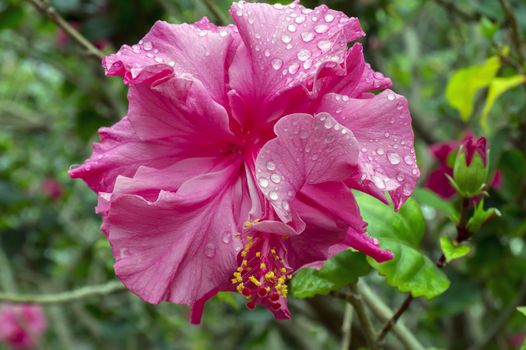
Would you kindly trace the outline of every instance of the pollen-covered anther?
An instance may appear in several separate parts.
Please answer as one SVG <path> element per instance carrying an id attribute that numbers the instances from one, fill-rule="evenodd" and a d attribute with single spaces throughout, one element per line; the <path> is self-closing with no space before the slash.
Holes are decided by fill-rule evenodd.
<path id="1" fill-rule="evenodd" d="M 279 253 L 282 253 L 271 243 L 279 242 L 279 238 L 269 234 L 256 235 L 245 237 L 245 246 L 240 253 L 240 265 L 234 273 L 232 283 L 236 285 L 236 290 L 242 295 L 251 300 L 247 304 L 247 308 L 253 309 L 257 303 L 262 304 L 275 311 L 280 309 L 282 305 L 279 299 L 287 297 L 288 291 L 286 283 L 290 278 L 289 271 L 286 267 Z"/>

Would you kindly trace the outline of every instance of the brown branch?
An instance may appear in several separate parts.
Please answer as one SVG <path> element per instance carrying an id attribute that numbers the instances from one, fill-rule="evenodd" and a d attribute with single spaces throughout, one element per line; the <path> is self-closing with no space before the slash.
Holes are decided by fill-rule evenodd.
<path id="1" fill-rule="evenodd" d="M 28 0 L 35 8 L 54 22 L 62 29 L 79 45 L 86 50 L 88 55 L 100 61 L 104 57 L 103 53 L 99 50 L 88 40 L 80 33 L 67 22 L 52 6 L 41 0 Z"/>
<path id="2" fill-rule="evenodd" d="M 525 61 L 525 57 L 523 49 L 520 31 L 519 25 L 513 9 L 508 0 L 499 0 L 504 11 L 506 15 L 507 19 L 511 26 L 511 37 L 519 58 L 521 65 L 524 65 Z"/>
<path id="3" fill-rule="evenodd" d="M 456 227 L 457 229 L 457 233 L 456 242 L 460 243 L 469 239 L 471 235 L 467 227 L 469 206 L 470 206 L 470 199 L 463 198 L 461 204 L 461 209 L 459 221 Z M 406 312 L 414 299 L 410 293 L 406 298 L 402 304 L 395 313 L 385 324 L 381 332 L 378 337 L 378 341 L 382 341 L 389 332 L 393 327 L 401 316 Z M 434 264 L 439 268 L 443 268 L 446 264 L 446 258 L 443 252 Z"/>
<path id="4" fill-rule="evenodd" d="M 478 13 L 473 13 L 475 14 L 468 13 L 456 6 L 455 3 L 444 0 L 435 0 L 436 3 L 444 7 L 448 12 L 453 14 L 456 15 L 462 19 L 466 21 L 478 21 L 481 19 L 481 15 Z"/>
<path id="5" fill-rule="evenodd" d="M 340 292 L 333 292 L 332 295 L 346 301 L 352 305 L 355 311 L 361 326 L 362 331 L 366 340 L 367 346 L 369 350 L 381 350 L 377 342 L 374 328 L 371 322 L 367 313 L 365 305 L 363 301 L 360 293 L 356 285 L 350 285 L 350 293 Z"/>
<path id="6" fill-rule="evenodd" d="M 387 334 L 392 328 L 405 311 L 408 309 L 413 299 L 414 299 L 411 294 L 409 294 L 394 315 L 387 321 L 379 335 L 378 338 L 379 341 L 383 341 L 383 340 Z"/>

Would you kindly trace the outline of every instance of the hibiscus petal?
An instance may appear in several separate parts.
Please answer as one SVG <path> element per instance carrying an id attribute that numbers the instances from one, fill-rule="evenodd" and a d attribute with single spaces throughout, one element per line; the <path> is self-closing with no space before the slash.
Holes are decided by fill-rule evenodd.
<path id="1" fill-rule="evenodd" d="M 138 136 L 143 140 L 150 140 L 162 138 L 172 138 L 171 142 L 174 149 L 184 150 L 186 155 L 209 153 L 218 154 L 221 144 L 226 145 L 233 137 L 228 125 L 228 115 L 225 108 L 211 99 L 204 85 L 198 80 L 171 76 L 157 82 L 131 85 L 129 89 L 129 119 Z"/>
<path id="2" fill-rule="evenodd" d="M 226 103 L 226 83 L 225 68 L 229 63 L 230 50 L 234 50 L 239 40 L 232 27 L 216 27 L 205 18 L 193 25 L 185 24 L 171 24 L 161 21 L 157 21 L 149 32 L 138 44 L 131 46 L 123 45 L 118 52 L 103 59 L 103 65 L 108 76 L 123 76 L 126 83 L 133 84 L 148 81 L 157 80 L 169 74 L 182 75 L 189 75 L 202 82 L 206 89 L 215 100 L 220 103 Z"/>
<path id="3" fill-rule="evenodd" d="M 397 210 L 412 193 L 420 173 L 416 163 L 413 144 L 414 137 L 411 125 L 411 119 L 407 102 L 405 98 L 389 90 L 369 99 L 354 99 L 337 94 L 329 94 L 324 97 L 318 111 L 331 113 L 341 123 L 351 130 L 359 143 L 360 151 L 359 159 L 360 163 L 360 173 L 355 180 L 356 184 L 354 187 L 375 196 L 384 191 L 388 191 L 393 199 L 394 205 Z"/>
<path id="4" fill-rule="evenodd" d="M 130 123 L 128 117 L 124 117 L 123 119 L 110 128 L 102 128 L 98 131 L 101 142 L 93 144 L 93 152 L 90 158 L 81 166 L 73 168 L 69 171 L 69 175 L 73 178 L 82 178 L 90 188 L 97 192 L 112 192 L 115 181 L 118 175 L 129 176 L 133 176 L 138 167 L 142 165 L 157 168 L 161 168 L 173 163 L 173 159 L 177 152 L 171 144 L 162 141 L 148 142 L 144 142 L 139 139 Z"/>
<path id="5" fill-rule="evenodd" d="M 251 3 L 234 3 L 230 10 L 243 42 L 235 54 L 234 61 L 229 70 L 230 86 L 238 93 L 248 106 L 252 106 L 253 115 L 257 117 L 263 105 L 266 114 L 262 118 L 269 117 L 275 109 L 282 109 L 286 101 L 270 102 L 276 98 L 280 98 L 285 90 L 309 87 L 312 88 L 314 77 L 322 66 L 338 66 L 344 61 L 347 50 L 347 43 L 364 35 L 357 18 L 348 18 L 343 12 L 329 10 L 325 4 L 312 10 L 295 3 L 288 6 Z M 272 106 L 272 111 L 268 111 L 268 106 Z"/>
<path id="6" fill-rule="evenodd" d="M 257 157 L 256 164 L 258 183 L 265 196 L 272 204 L 279 217 L 285 222 L 291 221 L 295 213 L 290 207 L 290 202 L 303 185 L 342 180 L 347 178 L 358 161 L 358 145 L 351 132 L 336 122 L 328 113 L 321 113 L 315 116 L 307 114 L 296 114 L 285 116 L 276 123 L 275 128 L 276 138 L 266 143 Z"/>
<path id="7" fill-rule="evenodd" d="M 130 290 L 148 302 L 155 303 L 165 300 L 181 304 L 192 304 L 223 284 L 236 268 L 236 253 L 240 243 L 231 234 L 241 229 L 239 224 L 247 216 L 248 204 L 241 207 L 233 203 L 243 198 L 240 173 L 241 165 L 238 160 L 219 171 L 199 176 L 185 182 L 176 193 L 161 191 L 156 201 L 148 201 L 138 195 L 114 193 L 108 215 L 109 227 L 109 239 L 116 259 L 115 268 L 116 274 Z"/>

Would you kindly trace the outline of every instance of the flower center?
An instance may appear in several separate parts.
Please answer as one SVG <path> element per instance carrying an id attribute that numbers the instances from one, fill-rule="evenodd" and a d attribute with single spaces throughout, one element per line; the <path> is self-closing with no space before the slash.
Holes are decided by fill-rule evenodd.
<path id="1" fill-rule="evenodd" d="M 257 232 L 252 231 L 251 235 L 247 235 L 244 240 L 245 245 L 238 258 L 240 264 L 236 271 L 233 275 L 232 284 L 236 285 L 236 290 L 249 300 L 246 305 L 248 309 L 254 309 L 257 303 L 261 304 L 275 311 L 279 310 L 284 304 L 288 292 L 286 282 L 291 278 L 290 269 L 286 267 L 281 255 L 281 248 L 280 239 L 277 235 L 273 234 Z"/>

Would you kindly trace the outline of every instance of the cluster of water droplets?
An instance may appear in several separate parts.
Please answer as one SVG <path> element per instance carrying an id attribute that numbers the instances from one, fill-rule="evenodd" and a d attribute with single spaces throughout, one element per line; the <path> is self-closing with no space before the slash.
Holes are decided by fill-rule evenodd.
<path id="1" fill-rule="evenodd" d="M 360 181 L 371 180 L 377 188 L 383 191 L 389 191 L 401 187 L 403 196 L 408 196 L 412 193 L 413 185 L 407 181 L 409 177 L 414 177 L 418 176 L 419 172 L 416 162 L 412 140 L 409 140 L 399 135 L 393 135 L 388 129 L 383 134 L 365 141 L 360 141 L 360 157 L 365 168 Z M 387 103 L 393 103 L 397 105 L 394 109 L 397 113 L 393 116 L 389 117 L 389 124 L 393 126 L 393 130 L 398 127 L 394 124 L 401 124 L 404 128 L 399 129 L 409 129 L 410 116 L 408 115 L 404 100 L 400 96 L 390 92 L 386 94 Z M 350 100 L 345 96 L 335 95 L 335 100 L 343 104 Z M 386 174 L 384 170 L 394 168 L 398 168 L 398 172 L 394 174 Z M 341 119 L 346 119 L 346 116 L 342 116 Z"/>
<path id="2" fill-rule="evenodd" d="M 313 119 L 311 124 L 307 123 L 299 123 L 296 119 L 281 128 L 280 136 L 293 142 L 281 147 L 295 147 L 286 151 L 279 152 L 267 148 L 260 153 L 257 168 L 257 180 L 259 187 L 264 194 L 268 198 L 279 213 L 286 218 L 291 219 L 290 206 L 290 201 L 295 195 L 296 190 L 289 181 L 285 181 L 287 177 L 296 178 L 303 176 L 302 174 L 289 173 L 304 168 L 312 179 L 319 178 L 328 170 L 323 164 L 330 164 L 337 158 L 346 155 L 350 157 L 354 157 L 354 137 L 351 132 L 326 113 L 320 113 Z M 280 154 L 295 154 L 295 159 L 282 159 L 278 162 L 275 157 Z M 291 166 L 285 165 L 285 169 L 279 169 L 278 164 L 284 164 L 283 162 L 296 164 Z"/>
<path id="3" fill-rule="evenodd" d="M 220 237 L 220 241 L 225 245 L 229 245 L 235 243 L 236 247 L 235 246 L 236 251 L 239 251 L 241 247 L 239 243 L 240 242 L 234 242 L 234 234 L 231 228 L 227 228 L 220 232 L 219 233 Z M 204 248 L 204 252 L 205 256 L 209 258 L 213 258 L 216 254 L 217 246 L 217 244 L 211 241 L 207 242 Z"/>
<path id="4" fill-rule="evenodd" d="M 280 11 L 281 20 L 278 27 L 272 34 L 266 33 L 268 29 L 268 23 L 255 20 L 257 14 L 242 2 L 233 6 L 237 6 L 234 15 L 238 17 L 246 17 L 246 21 L 253 26 L 252 30 L 256 32 L 251 43 L 251 48 L 256 54 L 259 61 L 264 62 L 260 66 L 260 70 L 265 70 L 269 65 L 273 70 L 281 72 L 282 76 L 287 76 L 286 84 L 292 86 L 295 79 L 303 79 L 315 72 L 323 63 L 334 66 L 343 62 L 347 46 L 347 41 L 343 32 L 345 27 L 349 26 L 353 20 L 338 12 L 332 11 L 325 6 L 321 6 L 314 10 L 308 9 L 294 3 L 287 6 L 280 4 L 274 4 L 274 11 Z M 356 38 L 363 34 L 356 24 Z"/>

